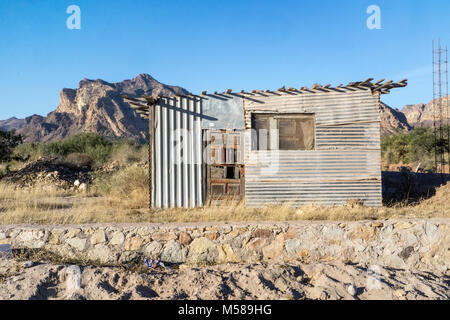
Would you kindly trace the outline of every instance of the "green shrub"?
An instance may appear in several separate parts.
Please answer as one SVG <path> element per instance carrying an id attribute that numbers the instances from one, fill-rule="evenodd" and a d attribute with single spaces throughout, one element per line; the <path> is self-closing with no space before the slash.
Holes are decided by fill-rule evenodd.
<path id="1" fill-rule="evenodd" d="M 120 166 L 125 166 L 139 162 L 143 163 L 147 162 L 148 156 L 148 145 L 140 145 L 133 141 L 116 141 L 112 142 L 102 136 L 95 133 L 82 133 L 70 136 L 59 141 L 43 143 L 24 143 L 19 145 L 14 148 L 12 160 L 23 161 L 35 160 L 41 157 L 54 157 L 58 158 L 63 162 L 69 165 L 80 166 L 101 166 L 109 161 L 118 162 Z"/>
<path id="2" fill-rule="evenodd" d="M 434 169 L 434 158 L 435 150 L 446 153 L 448 148 L 448 141 L 445 139 L 435 141 L 434 130 L 431 128 L 417 128 L 407 133 L 396 134 L 383 137 L 381 144 L 382 156 L 384 160 L 391 164 L 407 164 L 415 162 L 420 162 L 422 167 L 426 169 Z M 447 132 L 445 128 L 444 130 L 445 134 Z"/>
<path id="3" fill-rule="evenodd" d="M 11 159 L 13 155 L 14 149 L 16 147 L 23 142 L 23 139 L 21 135 L 16 135 L 15 131 L 14 130 L 10 131 L 4 131 L 0 129 L 0 162 L 7 161 Z"/>
<path id="4" fill-rule="evenodd" d="M 82 133 L 80 134 L 76 134 L 57 142 L 52 142 L 48 143 L 43 146 L 43 154 L 47 156 L 60 157 L 65 157 L 71 154 L 84 154 L 88 156 L 93 160 L 95 164 L 104 164 L 109 158 L 114 144 L 104 137 L 94 133 Z"/>
<path id="5" fill-rule="evenodd" d="M 17 146 L 14 150 L 14 158 L 20 161 L 24 161 L 33 160 L 40 158 L 43 154 L 43 148 L 42 144 L 34 142 L 27 142 L 29 143 L 24 143 Z"/>

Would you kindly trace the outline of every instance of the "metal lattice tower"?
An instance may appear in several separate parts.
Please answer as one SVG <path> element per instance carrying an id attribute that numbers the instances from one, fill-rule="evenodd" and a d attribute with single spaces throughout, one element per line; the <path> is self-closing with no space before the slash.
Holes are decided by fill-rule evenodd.
<path id="1" fill-rule="evenodd" d="M 450 123 L 449 102 L 448 81 L 448 48 L 446 45 L 445 54 L 446 58 L 445 62 L 446 70 L 445 69 L 446 77 L 446 115 L 447 135 L 447 151 L 448 171 L 449 175 L 450 173 Z"/>
<path id="2" fill-rule="evenodd" d="M 447 46 L 443 51 L 439 38 L 437 47 L 436 49 L 433 40 L 432 47 L 433 85 L 433 122 L 435 150 L 435 166 L 436 172 L 443 174 L 445 171 L 446 163 L 448 164 L 450 160 L 450 133 L 449 120 L 450 116 L 449 112 L 448 81 L 448 50 Z M 443 63 L 445 66 L 445 87 L 446 93 L 444 98 L 443 94 L 443 88 L 442 69 Z M 445 53 L 445 61 L 442 60 L 443 53 Z M 446 148 L 447 150 L 447 162 L 445 158 Z M 449 163 L 448 168 L 450 174 L 450 165 Z"/>

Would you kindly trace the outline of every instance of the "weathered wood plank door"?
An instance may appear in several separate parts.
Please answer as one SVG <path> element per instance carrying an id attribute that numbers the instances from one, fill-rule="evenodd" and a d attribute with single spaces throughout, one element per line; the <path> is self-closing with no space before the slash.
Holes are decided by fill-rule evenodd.
<path id="1" fill-rule="evenodd" d="M 205 176 L 206 180 L 205 188 L 206 198 L 208 202 L 215 201 L 226 201 L 231 200 L 240 201 L 244 200 L 245 186 L 244 149 L 244 130 L 223 130 L 211 129 L 205 131 L 205 144 L 206 160 L 205 168 L 206 172 Z"/>

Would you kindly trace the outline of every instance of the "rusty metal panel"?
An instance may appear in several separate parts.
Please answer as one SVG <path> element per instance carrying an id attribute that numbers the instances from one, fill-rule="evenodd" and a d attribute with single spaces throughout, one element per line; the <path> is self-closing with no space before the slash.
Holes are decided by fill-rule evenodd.
<path id="1" fill-rule="evenodd" d="M 154 174 L 152 198 L 153 207 L 166 208 L 181 207 L 190 208 L 203 205 L 202 192 L 202 134 L 201 125 L 202 111 L 200 99 L 196 97 L 166 97 L 160 99 L 159 103 L 155 106 L 154 139 L 153 158 L 154 156 L 153 169 Z"/>
<path id="2" fill-rule="evenodd" d="M 244 99 L 245 119 L 246 130 L 251 128 L 251 113 L 256 111 L 261 112 L 302 113 L 312 113 L 316 114 L 316 125 L 325 125 L 342 124 L 358 122 L 375 122 L 380 121 L 379 107 L 379 93 L 372 94 L 370 90 L 354 90 L 356 91 L 318 93 L 286 94 L 269 95 L 261 96 L 256 95 L 250 99 Z"/>
<path id="3" fill-rule="evenodd" d="M 245 188 L 246 204 L 253 206 L 286 202 L 296 205 L 312 204 L 329 205 L 340 205 L 352 200 L 357 200 L 368 206 L 381 206 L 381 170 L 380 135 L 379 94 L 374 94 L 369 90 L 356 90 L 351 92 L 305 93 L 292 95 L 281 93 L 274 95 L 253 96 L 252 99 L 244 99 L 246 129 L 245 136 Z M 316 122 L 314 150 L 252 150 L 251 135 L 251 123 L 252 113 L 301 113 L 314 114 Z"/>

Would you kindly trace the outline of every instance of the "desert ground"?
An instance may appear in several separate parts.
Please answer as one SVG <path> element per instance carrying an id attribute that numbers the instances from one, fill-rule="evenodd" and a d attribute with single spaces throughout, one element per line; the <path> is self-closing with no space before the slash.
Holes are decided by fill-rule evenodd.
<path id="1" fill-rule="evenodd" d="M 370 266 L 335 262 L 279 264 L 224 264 L 208 266 L 179 265 L 167 269 L 161 268 L 151 269 L 87 265 L 71 266 L 62 262 L 37 260 L 30 263 L 16 257 L 12 259 L 2 259 L 0 263 L 0 299 L 240 299 L 450 299 L 450 271 L 379 268 L 376 273 L 369 270 Z M 433 197 L 410 203 L 405 202 L 379 208 L 368 208 L 355 203 L 330 208 L 317 205 L 295 208 L 286 205 L 261 208 L 248 208 L 240 203 L 230 203 L 226 205 L 211 205 L 196 209 L 148 210 L 148 167 L 142 163 L 127 164 L 118 168 L 101 168 L 103 174 L 91 178 L 79 169 L 68 170 L 66 165 L 59 166 L 42 158 L 19 168 L 0 182 L 0 224 L 37 224 L 52 225 L 102 223 L 160 223 L 183 222 L 266 221 L 327 220 L 341 221 L 380 220 L 399 218 L 450 218 L 449 184 L 438 189 Z"/>
<path id="2" fill-rule="evenodd" d="M 337 263 L 292 264 L 284 265 L 244 264 L 231 264 L 202 267 L 182 266 L 175 269 L 166 269 L 159 267 L 155 269 L 142 271 L 108 267 L 103 268 L 90 266 L 80 267 L 79 279 L 71 266 L 36 262 L 33 266 L 13 259 L 2 261 L 0 265 L 0 300 L 20 299 L 99 299 L 103 300 L 154 299 L 235 299 L 305 300 L 309 299 L 334 300 L 352 300 L 381 299 L 386 300 L 433 299 L 446 300 L 450 298 L 450 275 L 447 270 L 446 274 L 414 270 L 403 270 L 387 268 L 372 270 L 368 266 Z"/>

